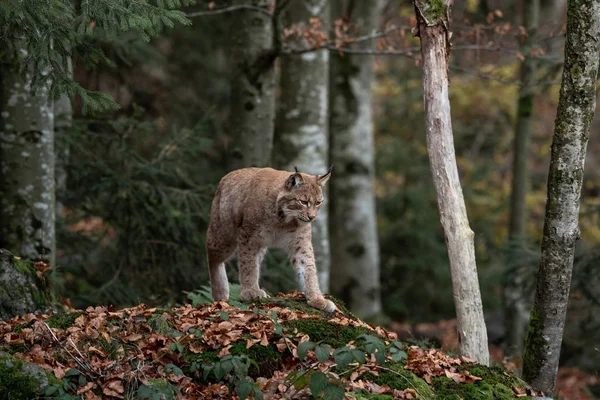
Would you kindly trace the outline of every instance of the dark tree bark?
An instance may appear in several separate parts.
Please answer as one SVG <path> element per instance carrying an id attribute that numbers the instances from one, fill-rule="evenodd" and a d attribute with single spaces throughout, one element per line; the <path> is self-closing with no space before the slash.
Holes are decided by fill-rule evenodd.
<path id="1" fill-rule="evenodd" d="M 253 10 L 240 10 L 232 14 L 232 29 L 231 36 L 235 68 L 232 82 L 230 124 L 230 132 L 232 139 L 228 153 L 228 169 L 234 169 L 253 166 L 264 167 L 270 165 L 271 159 L 275 112 L 274 93 L 275 83 L 274 62 L 276 58 L 274 35 L 274 20 L 269 15 Z M 252 5 L 268 10 L 269 0 L 252 0 Z M 248 4 L 248 0 L 234 0 L 231 5 Z"/>
<path id="2" fill-rule="evenodd" d="M 332 259 L 331 276 L 331 291 L 345 301 L 352 312 L 363 318 L 372 317 L 381 312 L 379 249 L 376 220 L 374 189 L 374 143 L 371 107 L 371 88 L 373 77 L 373 57 L 347 54 L 341 55 L 332 53 L 330 68 L 330 144 L 331 162 L 334 166 L 330 189 L 330 231 Z M 331 2 L 333 18 L 347 17 L 365 33 L 369 33 L 376 29 L 382 1 L 378 1 Z M 373 44 L 360 44 L 365 48 Z M 346 7 L 340 8 L 342 2 Z"/>
<path id="3" fill-rule="evenodd" d="M 275 143 L 276 151 L 273 158 L 278 167 L 289 170 L 295 165 L 303 172 L 323 175 L 327 172 L 329 157 L 328 121 L 329 67 L 329 50 L 324 49 L 319 51 L 305 53 L 301 55 L 283 55 L 280 60 L 280 94 Z M 325 186 L 325 200 L 320 209 L 318 218 L 312 222 L 312 236 L 320 287 L 323 292 L 329 291 L 329 275 L 331 262 L 328 225 L 328 199 L 327 186 Z M 320 18 L 326 27 L 329 23 L 329 7 L 326 0 L 298 0 L 291 3 L 282 13 L 282 27 L 288 27 L 294 24 L 308 24 L 309 18 Z"/>
<path id="4" fill-rule="evenodd" d="M 548 183 L 546 211 L 534 305 L 530 315 L 523 366 L 523 377 L 536 390 L 541 390 L 548 396 L 552 396 L 554 392 L 570 288 L 575 244 L 579 237 L 578 218 L 585 157 L 591 122 L 594 116 L 596 105 L 595 91 L 599 62 L 598 45 L 600 41 L 600 2 L 593 0 L 569 0 L 568 5 L 564 68 L 552 146 Z"/>
<path id="5" fill-rule="evenodd" d="M 524 24 L 529 34 L 521 41 L 521 53 L 525 55 L 525 59 L 521 65 L 519 97 L 517 103 L 517 119 L 513 151 L 513 175 L 510 208 L 509 231 L 509 240 L 513 249 L 511 256 L 525 247 L 526 207 L 526 199 L 529 188 L 529 168 L 527 164 L 529 157 L 529 145 L 533 129 L 533 119 L 532 114 L 535 95 L 535 85 L 536 63 L 530 53 L 535 41 L 534 37 L 538 26 L 540 9 L 540 0 L 525 0 L 522 7 Z M 523 292 L 525 271 L 526 265 L 506 273 L 506 281 L 504 289 L 504 304 L 506 343 L 506 349 L 509 354 L 522 354 L 530 301 Z"/>
<path id="6" fill-rule="evenodd" d="M 5 248 L 27 259 L 41 259 L 54 265 L 55 251 L 55 199 L 53 106 L 49 101 L 47 89 L 40 89 L 34 97 L 30 91 L 31 80 L 23 77 L 12 64 L 0 64 L 1 89 L 0 102 L 0 222 L 0 246 Z"/>
<path id="7" fill-rule="evenodd" d="M 450 264 L 459 338 L 459 350 L 462 355 L 472 358 L 485 365 L 489 365 L 489 353 L 474 251 L 474 233 L 470 228 L 457 168 L 454 147 L 448 91 L 449 18 L 451 0 L 414 0 L 418 23 L 418 34 L 421 40 L 421 50 L 423 58 L 423 79 L 426 133 L 428 153 L 437 196 L 441 222 L 446 240 Z"/>

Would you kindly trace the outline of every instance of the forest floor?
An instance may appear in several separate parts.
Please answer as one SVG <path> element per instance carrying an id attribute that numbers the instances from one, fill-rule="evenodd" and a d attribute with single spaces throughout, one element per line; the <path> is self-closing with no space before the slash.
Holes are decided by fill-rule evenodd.
<path id="1" fill-rule="evenodd" d="M 431 341 L 436 343 L 442 351 L 455 352 L 458 347 L 458 339 L 456 327 L 456 319 L 428 323 L 406 324 L 396 322 L 390 323 L 390 329 L 398 334 L 400 338 L 417 337 L 422 341 Z M 600 386 L 600 376 L 589 373 L 579 368 L 573 367 L 560 367 L 558 373 L 555 398 L 562 400 L 593 400 L 599 398 L 590 391 L 591 386 Z M 503 349 L 499 346 L 489 345 L 492 365 L 501 365 L 508 370 L 514 372 L 521 368 L 520 358 L 512 358 L 505 356 Z"/>
<path id="2" fill-rule="evenodd" d="M 434 348 L 425 348 L 399 341 L 395 332 L 367 324 L 352 315 L 339 303 L 340 312 L 327 314 L 309 307 L 303 295 L 294 292 L 249 304 L 219 302 L 194 307 L 190 305 L 169 309 L 150 308 L 144 305 L 118 310 L 100 306 L 58 314 L 37 316 L 30 314 L 0 323 L 0 364 L 0 393 L 8 393 L 10 398 L 29 398 L 33 395 L 64 399 L 80 398 L 149 399 L 234 399 L 238 398 L 293 399 L 315 398 L 336 399 L 504 399 L 526 397 L 536 394 L 524 383 L 501 366 L 488 368 L 466 358 L 450 355 Z M 38 383 L 22 371 L 28 364 L 35 364 L 46 377 L 46 384 L 40 395 Z"/>

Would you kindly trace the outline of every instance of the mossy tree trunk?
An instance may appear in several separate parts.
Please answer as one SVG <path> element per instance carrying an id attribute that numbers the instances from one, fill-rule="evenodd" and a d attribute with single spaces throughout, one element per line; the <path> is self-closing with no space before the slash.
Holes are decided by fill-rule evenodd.
<path id="1" fill-rule="evenodd" d="M 529 158 L 529 144 L 533 129 L 533 119 L 532 114 L 535 96 L 536 61 L 531 55 L 532 48 L 535 44 L 535 36 L 539 21 L 540 5 L 540 0 L 527 0 L 522 4 L 523 21 L 528 33 L 522 40 L 520 52 L 526 56 L 521 66 L 519 94 L 517 104 L 517 118 L 513 150 L 513 171 L 509 226 L 509 240 L 510 244 L 509 257 L 516 255 L 525 248 L 526 226 L 526 201 L 529 185 L 529 172 L 527 163 Z M 527 296 L 524 292 L 524 276 L 528 275 L 523 269 L 529 266 L 519 266 L 514 270 L 507 271 L 505 285 L 503 294 L 504 306 L 506 341 L 506 349 L 509 354 L 522 354 L 529 309 Z"/>
<path id="2" fill-rule="evenodd" d="M 54 265 L 55 251 L 55 197 L 53 108 L 46 89 L 40 89 L 35 96 L 30 93 L 31 79 L 23 77 L 12 64 L 0 64 L 1 89 L 0 104 L 0 217 L 0 246 L 5 248 L 27 259 L 41 259 Z"/>
<path id="3" fill-rule="evenodd" d="M 448 73 L 450 0 L 416 0 L 415 4 L 423 61 L 423 81 L 427 146 L 438 202 L 440 217 L 446 240 L 450 264 L 459 338 L 459 350 L 462 355 L 472 358 L 485 365 L 489 364 L 489 353 L 474 251 L 474 234 L 470 228 L 457 168 L 454 147 L 448 91 Z"/>
<path id="4" fill-rule="evenodd" d="M 374 142 L 371 106 L 371 87 L 373 79 L 373 57 L 332 53 L 330 63 L 330 148 L 331 162 L 334 166 L 330 189 L 330 221 L 332 264 L 331 269 L 331 291 L 345 301 L 352 312 L 363 318 L 372 317 L 381 312 L 379 249 L 376 220 L 374 189 Z M 346 17 L 359 27 L 362 33 L 369 33 L 376 29 L 383 2 L 378 0 L 349 2 L 331 1 L 332 18 Z M 374 43 L 361 43 L 362 48 L 367 48 Z"/>
<path id="5" fill-rule="evenodd" d="M 283 55 L 280 61 L 280 97 L 277 117 L 274 160 L 278 167 L 289 170 L 295 165 L 303 172 L 324 175 L 328 170 L 329 143 L 328 134 L 329 50 L 320 50 L 299 55 Z M 329 289 L 330 254 L 328 223 L 328 195 L 325 191 L 325 200 L 320 209 L 318 217 L 312 224 L 313 245 L 321 290 L 326 293 Z M 298 0 L 293 2 L 282 13 L 282 26 L 288 27 L 294 24 L 308 24 L 310 18 L 320 18 L 326 27 L 329 23 L 329 7 L 326 0 Z M 327 185 L 323 188 L 327 192 Z"/>
<path id="6" fill-rule="evenodd" d="M 552 146 L 548 182 L 546 212 L 534 304 L 530 317 L 523 367 L 523 377 L 534 389 L 543 391 L 547 396 L 552 396 L 554 392 L 570 288 L 575 245 L 579 237 L 578 218 L 585 157 L 591 122 L 594 116 L 596 104 L 595 92 L 599 61 L 598 45 L 600 41 L 600 3 L 596 0 L 569 0 L 568 5 L 564 68 Z"/>
<path id="7" fill-rule="evenodd" d="M 253 166 L 264 167 L 270 165 L 273 140 L 275 109 L 275 81 L 274 64 L 276 57 L 274 34 L 274 19 L 265 13 L 254 10 L 240 10 L 232 13 L 232 49 L 235 67 L 233 73 L 231 97 L 230 126 L 231 141 L 228 153 L 228 168 L 233 169 Z M 269 0 L 232 0 L 231 5 L 248 4 L 263 8 L 268 13 Z"/>

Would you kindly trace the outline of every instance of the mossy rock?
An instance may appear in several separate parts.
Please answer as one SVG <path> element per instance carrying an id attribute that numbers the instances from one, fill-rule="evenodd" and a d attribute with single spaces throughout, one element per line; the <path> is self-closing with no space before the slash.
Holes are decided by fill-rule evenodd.
<path id="1" fill-rule="evenodd" d="M 345 326 L 339 325 L 322 319 L 320 320 L 291 320 L 287 321 L 282 324 L 286 329 L 290 330 L 297 329 L 298 331 L 309 335 L 311 341 L 316 342 L 322 341 L 335 348 L 339 348 L 344 346 L 349 342 L 357 339 L 358 335 L 365 334 L 375 335 L 375 331 L 367 328 L 351 326 L 352 325 Z"/>
<path id="2" fill-rule="evenodd" d="M 295 310 L 303 311 L 310 315 L 315 315 L 324 318 L 328 318 L 331 314 L 308 305 L 307 301 L 305 297 L 267 297 L 259 300 L 259 304 L 268 304 Z M 326 295 L 326 298 L 334 302 L 340 312 L 349 318 L 357 321 L 360 319 L 350 312 L 345 305 L 344 302 L 330 295 Z"/>
<path id="3" fill-rule="evenodd" d="M 51 288 L 50 283 L 45 275 L 38 276 L 38 271 L 32 262 L 20 259 L 14 256 L 6 250 L 0 248 L 0 320 L 8 320 L 15 316 L 30 313 L 38 314 L 64 310 L 64 307 L 57 302 Z"/>
<path id="4" fill-rule="evenodd" d="M 0 352 L 0 400 L 17 399 L 22 399 L 22 400 L 39 398 L 41 390 L 45 387 L 52 384 L 58 384 L 59 382 L 52 374 L 48 374 L 44 369 L 35 365 L 27 363 L 12 356 L 4 352 Z"/>
<path id="5" fill-rule="evenodd" d="M 386 385 L 393 389 L 403 390 L 408 389 L 414 389 L 419 396 L 419 399 L 435 399 L 437 398 L 430 386 L 423 380 L 410 371 L 404 369 L 403 364 L 399 362 L 385 364 L 385 368 L 378 372 L 378 376 L 371 374 L 364 374 L 361 379 L 373 382 L 381 386 Z"/>
<path id="6" fill-rule="evenodd" d="M 512 389 L 514 387 L 527 387 L 526 383 L 513 375 L 507 374 L 505 370 L 499 367 L 491 367 L 491 368 L 476 364 L 466 364 L 457 369 L 469 371 L 472 376 L 476 376 L 482 378 L 482 380 L 470 384 L 458 383 L 446 377 L 439 377 L 433 378 L 432 382 L 437 398 L 445 400 L 473 399 L 474 400 L 496 400 L 515 399 L 515 394 Z"/>

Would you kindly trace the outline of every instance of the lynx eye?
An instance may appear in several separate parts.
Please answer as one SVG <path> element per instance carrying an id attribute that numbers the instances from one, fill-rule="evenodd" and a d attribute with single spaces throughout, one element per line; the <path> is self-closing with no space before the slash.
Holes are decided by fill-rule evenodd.
<path id="1" fill-rule="evenodd" d="M 309 206 L 310 202 L 302 200 L 298 201 L 304 206 Z"/>
<path id="2" fill-rule="evenodd" d="M 323 202 L 323 200 L 319 200 L 318 202 L 317 200 L 316 206 L 320 206 Z"/>

